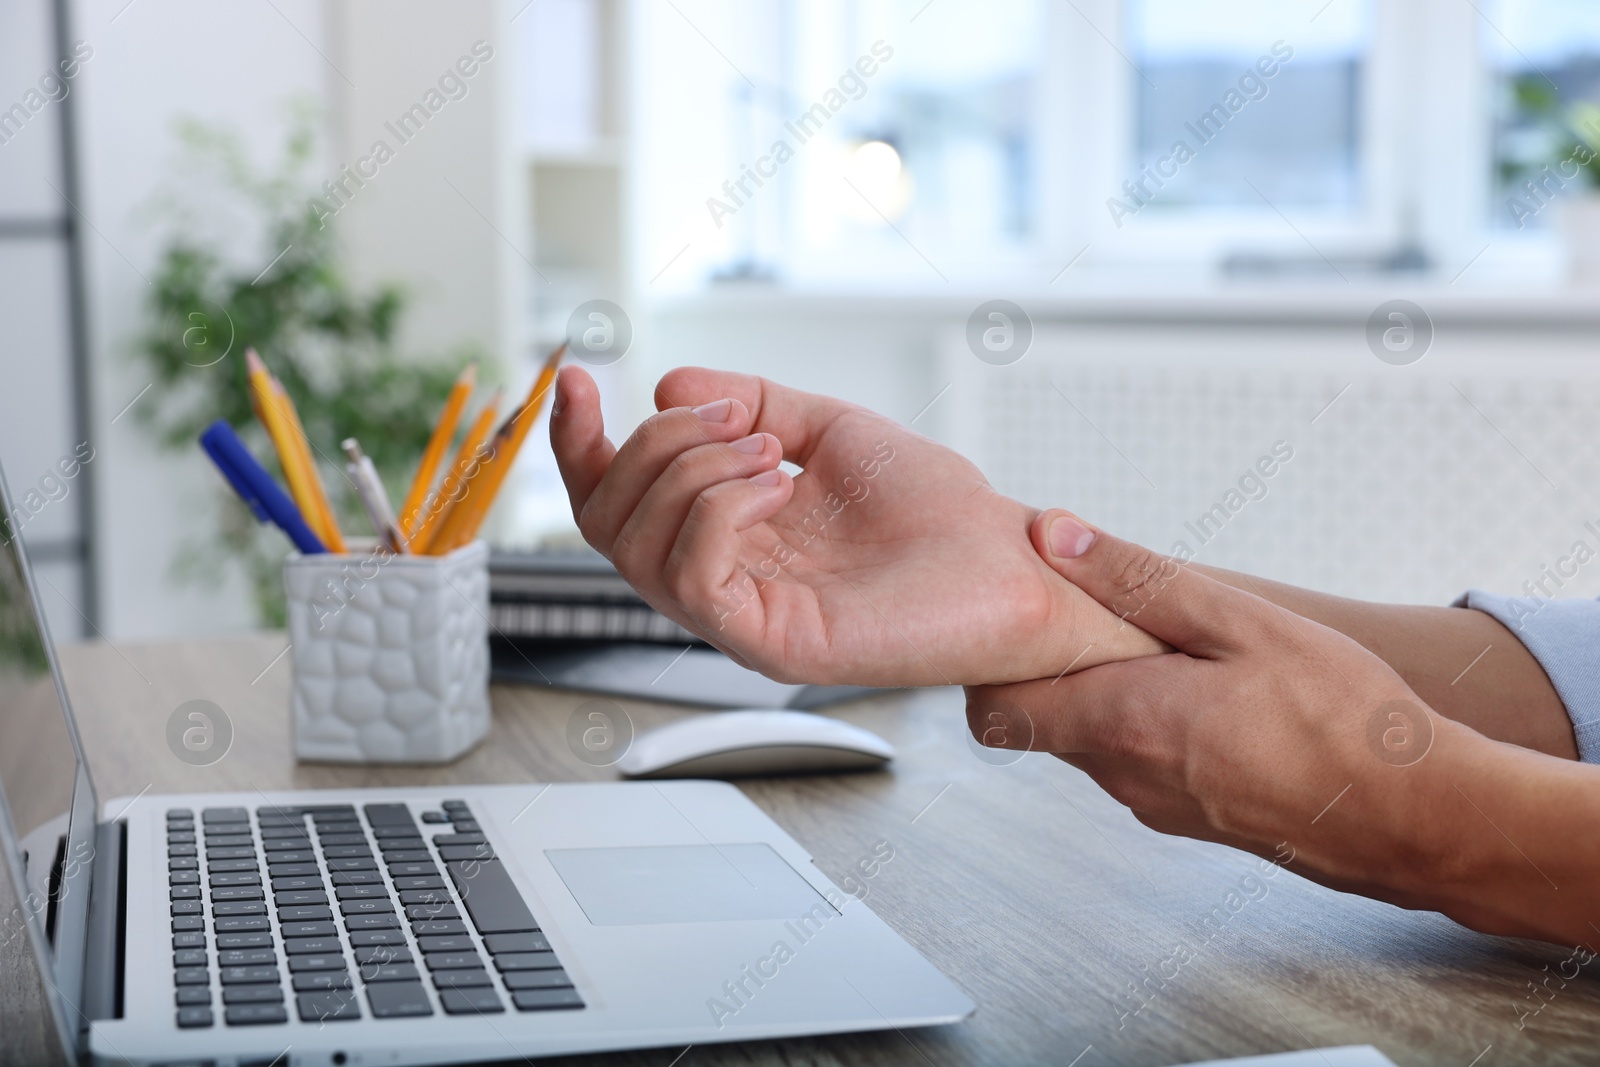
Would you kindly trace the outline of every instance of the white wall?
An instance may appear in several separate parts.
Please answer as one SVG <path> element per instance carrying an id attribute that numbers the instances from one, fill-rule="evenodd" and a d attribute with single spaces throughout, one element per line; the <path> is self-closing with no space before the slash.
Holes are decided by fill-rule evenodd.
<path id="1" fill-rule="evenodd" d="M 512 178 L 503 160 L 504 84 L 514 59 L 499 37 L 508 18 L 495 0 L 446 5 L 345 0 L 276 0 L 271 4 L 222 4 L 190 0 L 79 0 L 75 32 L 96 48 L 78 84 L 88 248 L 94 412 L 100 481 L 104 632 L 114 640 L 247 629 L 254 619 L 241 581 L 229 580 L 204 588 L 174 583 L 171 567 L 186 543 L 208 531 L 217 478 L 198 449 L 179 453 L 158 450 L 131 415 L 109 423 L 148 383 L 133 364 L 132 345 L 143 328 L 151 274 L 167 231 L 151 220 L 147 205 L 174 175 L 176 118 L 189 116 L 234 127 L 256 160 L 274 162 L 283 146 L 288 99 L 308 96 L 324 104 L 331 125 L 324 152 L 328 177 L 366 152 L 383 123 L 417 100 L 478 39 L 489 39 L 497 54 L 471 81 L 466 98 L 452 102 L 362 190 L 337 223 L 356 285 L 399 280 L 414 298 L 402 346 L 428 352 L 470 338 L 497 355 L 514 348 L 518 320 L 512 251 L 494 231 L 520 232 Z M 274 255 L 242 233 L 237 241 L 240 258 L 264 263 Z M 486 222 L 439 179 L 446 174 L 490 221 Z"/>

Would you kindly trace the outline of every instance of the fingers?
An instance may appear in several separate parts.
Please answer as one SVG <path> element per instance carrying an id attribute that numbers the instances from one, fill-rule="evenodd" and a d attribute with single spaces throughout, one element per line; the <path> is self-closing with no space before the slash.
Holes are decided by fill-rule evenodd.
<path id="1" fill-rule="evenodd" d="M 657 387 L 655 399 L 658 409 L 693 406 L 729 396 L 743 403 L 752 415 L 751 430 L 773 434 L 783 444 L 784 458 L 804 467 L 824 429 L 840 416 L 863 410 L 843 401 L 786 387 L 756 376 L 692 367 L 676 369 L 663 376 Z"/>
<path id="2" fill-rule="evenodd" d="M 576 366 L 567 366 L 561 370 L 556 383 L 550 422 L 551 443 L 576 519 L 606 472 L 617 450 L 605 436 L 598 389 L 587 372 Z"/>
<path id="3" fill-rule="evenodd" d="M 769 580 L 793 558 L 793 551 L 779 541 L 763 558 L 747 562 L 743 532 L 775 515 L 792 498 L 794 482 L 786 472 L 774 469 L 747 479 L 725 481 L 708 488 L 695 498 L 661 572 L 666 591 L 694 617 L 723 630 L 731 617 L 754 618 L 760 613 L 743 614 L 757 594 L 756 579 Z"/>
<path id="4" fill-rule="evenodd" d="M 610 558 L 619 532 L 650 489 L 681 455 L 702 445 L 730 442 L 747 436 L 752 417 L 744 405 L 736 399 L 722 398 L 691 408 L 673 408 L 646 419 L 622 445 L 577 517 L 580 529 L 590 544 Z M 722 478 L 742 476 L 739 467 L 728 460 L 726 449 L 712 453 L 723 461 Z M 677 528 L 655 531 L 656 536 L 667 538 L 669 544 Z"/>
<path id="5" fill-rule="evenodd" d="M 1186 653 L 1210 658 L 1246 647 L 1261 631 L 1269 608 L 1259 598 L 1218 583 L 1146 548 L 1093 529 L 1066 511 L 1054 508 L 1035 518 L 1030 533 L 1036 551 L 1047 563 L 1113 613 Z"/>
<path id="6" fill-rule="evenodd" d="M 701 444 L 677 455 L 650 486 L 620 530 L 613 545 L 611 557 L 618 570 L 642 589 L 662 589 L 662 571 L 677 536 L 701 494 L 719 483 L 742 480 L 778 467 L 782 450 L 775 436 L 755 433 L 728 444 Z"/>

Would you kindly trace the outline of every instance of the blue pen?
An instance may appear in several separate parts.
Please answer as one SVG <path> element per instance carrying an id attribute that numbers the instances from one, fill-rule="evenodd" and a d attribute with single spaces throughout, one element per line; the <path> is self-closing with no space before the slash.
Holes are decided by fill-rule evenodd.
<path id="1" fill-rule="evenodd" d="M 325 546 L 305 522 L 299 509 L 249 451 L 226 420 L 219 419 L 202 433 L 199 442 L 233 488 L 261 522 L 272 521 L 286 533 L 302 553 L 307 555 L 326 553 Z"/>

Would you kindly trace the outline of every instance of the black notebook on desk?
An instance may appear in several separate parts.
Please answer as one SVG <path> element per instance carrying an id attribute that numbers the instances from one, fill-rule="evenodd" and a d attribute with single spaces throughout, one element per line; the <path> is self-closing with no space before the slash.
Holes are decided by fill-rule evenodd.
<path id="1" fill-rule="evenodd" d="M 794 685 L 773 681 L 736 663 L 648 605 L 603 556 L 588 549 L 573 548 L 522 553 L 495 551 L 490 558 L 491 676 L 497 682 L 539 685 L 627 697 L 720 707 L 781 707 L 808 709 L 874 692 L 867 687 Z"/>

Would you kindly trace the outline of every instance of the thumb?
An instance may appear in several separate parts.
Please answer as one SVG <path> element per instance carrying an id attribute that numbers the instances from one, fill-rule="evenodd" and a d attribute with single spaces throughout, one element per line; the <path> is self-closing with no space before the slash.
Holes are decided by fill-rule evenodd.
<path id="1" fill-rule="evenodd" d="M 1095 529 L 1064 510 L 1054 509 L 1041 513 L 1034 521 L 1030 533 L 1036 551 L 1046 563 L 1113 613 L 1184 652 L 1207 658 L 1246 647 L 1261 630 L 1264 605 L 1258 598 L 1215 581 L 1188 568 L 1179 561 Z"/>

